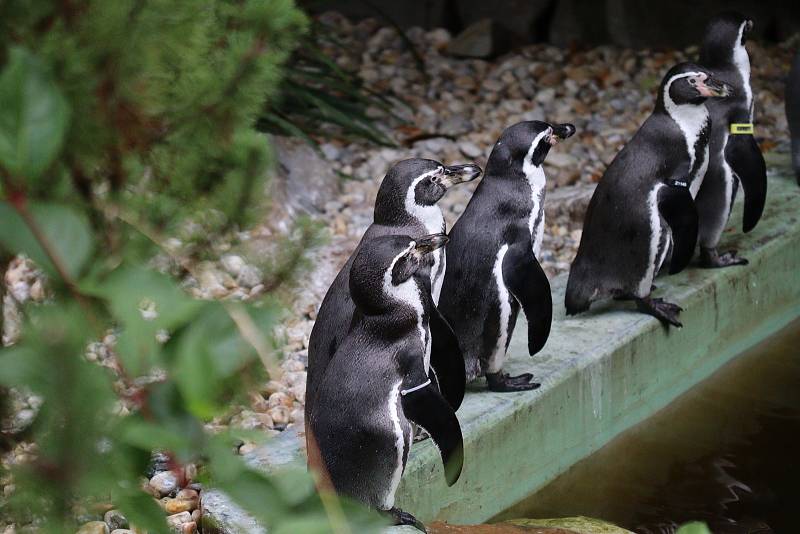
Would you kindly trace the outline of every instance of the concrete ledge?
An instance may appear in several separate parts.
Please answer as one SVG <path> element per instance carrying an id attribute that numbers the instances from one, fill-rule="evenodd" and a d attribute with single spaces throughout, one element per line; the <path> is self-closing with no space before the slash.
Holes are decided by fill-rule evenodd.
<path id="1" fill-rule="evenodd" d="M 678 275 L 660 277 L 656 294 L 681 305 L 684 328 L 667 330 L 655 319 L 634 312 L 631 304 L 602 303 L 583 316 L 565 318 L 563 308 L 564 276 L 554 279 L 554 322 L 550 339 L 542 352 L 532 359 L 526 355 L 526 327 L 522 315 L 511 340 L 507 372 L 533 371 L 543 386 L 536 391 L 514 394 L 499 394 L 472 387 L 459 411 L 466 446 L 464 471 L 458 483 L 450 489 L 445 485 L 438 454 L 432 443 L 426 441 L 413 447 L 396 503 L 426 521 L 440 519 L 460 523 L 484 522 L 540 488 L 628 428 L 656 412 L 745 349 L 763 339 L 800 315 L 800 191 L 793 179 L 771 176 L 766 211 L 758 227 L 748 235 L 741 235 L 741 210 L 737 208 L 722 246 L 736 248 L 751 261 L 748 266 L 716 270 L 690 268 Z M 302 459 L 301 442 L 296 433 L 285 433 L 252 455 L 252 462 L 270 469 Z"/>

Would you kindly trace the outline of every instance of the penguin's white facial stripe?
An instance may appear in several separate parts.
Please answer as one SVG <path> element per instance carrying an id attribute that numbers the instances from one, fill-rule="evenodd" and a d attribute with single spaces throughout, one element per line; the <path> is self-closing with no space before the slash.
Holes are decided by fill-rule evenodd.
<path id="1" fill-rule="evenodd" d="M 425 226 L 427 234 L 440 233 L 444 231 L 444 218 L 440 208 L 436 205 L 427 205 L 418 203 L 416 197 L 416 189 L 418 184 L 424 180 L 436 175 L 443 175 L 444 171 L 443 167 L 439 167 L 437 170 L 421 175 L 412 182 L 407 191 L 405 201 L 405 208 L 408 214 Z"/>
<path id="2" fill-rule="evenodd" d="M 676 104 L 671 98 L 669 93 L 671 85 L 677 80 L 689 77 L 693 77 L 704 80 L 707 78 L 707 74 L 700 72 L 688 72 L 678 74 L 674 76 L 665 84 L 663 97 L 665 109 L 681 130 L 685 138 L 687 145 L 687 150 L 690 158 L 689 169 L 693 168 L 696 157 L 695 150 L 695 146 L 698 138 L 701 132 L 708 122 L 708 111 L 705 105 L 697 106 L 689 104 Z"/>
<path id="3" fill-rule="evenodd" d="M 546 140 L 552 135 L 552 128 L 548 128 L 537 135 L 532 142 L 526 154 L 525 158 L 523 162 L 523 172 L 526 165 L 530 165 L 536 167 L 541 167 L 541 162 L 538 166 L 533 163 L 533 157 L 536 150 L 540 143 L 544 140 L 549 143 L 550 142 Z"/>

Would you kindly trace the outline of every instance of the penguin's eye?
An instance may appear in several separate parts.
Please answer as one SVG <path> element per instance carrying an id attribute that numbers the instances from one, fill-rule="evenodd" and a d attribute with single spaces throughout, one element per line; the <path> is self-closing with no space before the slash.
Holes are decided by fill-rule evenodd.
<path id="1" fill-rule="evenodd" d="M 440 179 L 438 175 L 435 175 L 430 178 L 432 183 L 437 183 Z"/>
<path id="2" fill-rule="evenodd" d="M 697 81 L 696 78 L 689 78 L 688 81 L 690 85 L 695 86 L 697 85 Z"/>

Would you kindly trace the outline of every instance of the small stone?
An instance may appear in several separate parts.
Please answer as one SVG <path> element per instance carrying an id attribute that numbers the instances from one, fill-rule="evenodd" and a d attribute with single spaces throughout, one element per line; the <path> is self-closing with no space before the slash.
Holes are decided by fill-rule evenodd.
<path id="1" fill-rule="evenodd" d="M 194 522 L 199 524 L 202 516 L 202 512 L 199 508 L 195 510 L 191 513 L 192 520 L 194 521 Z"/>
<path id="2" fill-rule="evenodd" d="M 150 479 L 149 485 L 162 496 L 167 495 L 173 492 L 177 489 L 178 483 L 177 478 L 172 471 L 165 471 L 157 474 Z"/>
<path id="3" fill-rule="evenodd" d="M 283 390 L 284 385 L 279 382 L 274 380 L 269 380 L 262 390 L 264 395 L 269 396 L 279 391 Z"/>
<path id="4" fill-rule="evenodd" d="M 174 531 L 178 532 L 182 532 L 182 525 L 192 522 L 190 513 L 186 511 L 171 515 L 166 518 L 168 524 Z"/>
<path id="5" fill-rule="evenodd" d="M 221 262 L 223 267 L 230 275 L 234 276 L 238 276 L 245 265 L 245 261 L 240 256 L 231 254 L 230 255 L 226 255 L 221 258 Z"/>
<path id="6" fill-rule="evenodd" d="M 111 532 L 111 534 L 135 534 L 137 533 L 133 530 L 127 529 L 116 529 Z"/>
<path id="7" fill-rule="evenodd" d="M 181 490 L 176 494 L 176 498 L 181 499 L 198 499 L 199 495 L 198 491 L 190 488 L 186 488 Z"/>
<path id="8" fill-rule="evenodd" d="M 46 294 L 45 290 L 44 285 L 41 279 L 36 279 L 33 283 L 30 288 L 30 296 L 33 301 L 37 302 L 41 302 L 46 298 Z"/>
<path id="9" fill-rule="evenodd" d="M 119 510 L 113 509 L 106 512 L 104 516 L 104 521 L 108 526 L 110 530 L 122 529 L 128 527 L 128 520 Z"/>
<path id="10" fill-rule="evenodd" d="M 270 395 L 268 403 L 270 408 L 274 408 L 278 406 L 282 406 L 289 407 L 292 405 L 292 401 L 290 397 L 285 393 L 280 391 Z"/>
<path id="11" fill-rule="evenodd" d="M 197 508 L 198 502 L 197 498 L 191 499 L 168 498 L 163 501 L 162 505 L 165 511 L 169 514 L 177 514 L 183 512 L 190 512 Z"/>
<path id="12" fill-rule="evenodd" d="M 101 521 L 92 521 L 82 525 L 76 533 L 77 534 L 109 534 L 109 527 L 105 522 Z"/>
<path id="13" fill-rule="evenodd" d="M 249 289 L 261 284 L 263 279 L 263 274 L 261 270 L 254 266 L 248 265 L 243 266 L 236 279 L 237 283 L 242 286 Z"/>
<path id="14" fill-rule="evenodd" d="M 290 411 L 288 407 L 281 405 L 271 408 L 269 414 L 273 421 L 276 426 L 281 425 L 287 425 L 290 421 Z"/>
<path id="15" fill-rule="evenodd" d="M 181 529 L 182 534 L 195 534 L 197 531 L 197 525 L 194 521 L 190 521 L 188 522 L 183 524 L 182 527 L 182 531 Z"/>
<path id="16" fill-rule="evenodd" d="M 459 150 L 461 151 L 464 156 L 475 159 L 483 155 L 483 152 L 476 144 L 469 141 L 461 141 L 458 145 Z"/>
<path id="17" fill-rule="evenodd" d="M 238 453 L 241 455 L 245 455 L 250 453 L 256 450 L 257 446 L 255 443 L 251 442 L 247 442 L 238 448 Z"/>

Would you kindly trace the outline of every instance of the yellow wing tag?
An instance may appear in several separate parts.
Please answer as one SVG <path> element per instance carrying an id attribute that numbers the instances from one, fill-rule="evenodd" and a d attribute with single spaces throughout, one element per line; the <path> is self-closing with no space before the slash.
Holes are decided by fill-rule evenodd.
<path id="1" fill-rule="evenodd" d="M 735 135 L 736 134 L 754 134 L 754 127 L 752 123 L 732 123 L 730 126 L 730 133 Z"/>

